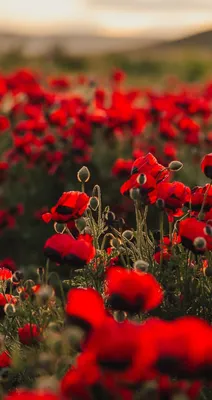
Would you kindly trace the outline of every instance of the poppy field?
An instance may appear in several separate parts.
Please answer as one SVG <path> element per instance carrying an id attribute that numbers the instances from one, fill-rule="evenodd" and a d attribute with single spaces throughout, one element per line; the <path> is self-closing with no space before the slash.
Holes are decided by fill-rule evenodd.
<path id="1" fill-rule="evenodd" d="M 25 68 L 0 75 L 0 362 L 0 397 L 7 400 L 67 400 L 148 400 L 180 400 L 211 399 L 212 393 L 212 129 L 212 82 L 190 83 L 171 78 L 159 89 L 154 87 L 131 87 L 124 71 L 115 68 L 108 77 L 90 78 L 86 75 L 64 76 L 47 76 Z"/>

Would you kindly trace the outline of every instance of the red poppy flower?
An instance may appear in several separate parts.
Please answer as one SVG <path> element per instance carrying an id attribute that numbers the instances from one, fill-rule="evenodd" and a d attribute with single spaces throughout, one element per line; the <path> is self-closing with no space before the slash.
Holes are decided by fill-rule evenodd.
<path id="1" fill-rule="evenodd" d="M 5 351 L 1 353 L 0 356 L 0 368 L 6 368 L 11 366 L 11 362 L 12 360 L 10 356 L 7 351 Z"/>
<path id="2" fill-rule="evenodd" d="M 165 182 L 161 182 L 161 183 L 157 185 L 157 195 L 158 199 L 162 199 L 164 202 L 164 206 L 167 213 L 170 219 L 172 219 L 174 215 L 175 216 L 181 216 L 182 214 L 182 208 L 185 203 L 189 203 L 190 201 L 191 192 L 190 188 L 184 185 L 183 183 L 179 182 L 171 182 L 173 183 Z"/>
<path id="3" fill-rule="evenodd" d="M 44 246 L 44 255 L 48 258 L 57 263 L 62 264 L 66 264 L 70 265 L 73 269 L 81 268 L 91 260 L 95 255 L 95 249 L 93 245 L 93 238 L 89 235 L 79 235 L 77 239 L 74 238 L 68 234 L 55 234 L 47 240 Z"/>
<path id="4" fill-rule="evenodd" d="M 5 396 L 5 400 L 28 400 L 29 398 L 32 400 L 60 400 L 60 397 L 57 395 L 46 390 L 32 390 L 20 389 L 16 389 L 16 391 L 12 392 L 11 392 Z"/>
<path id="5" fill-rule="evenodd" d="M 0 115 L 0 132 L 3 132 L 9 129 L 10 125 L 10 123 L 7 117 L 6 117 L 2 115 Z"/>
<path id="6" fill-rule="evenodd" d="M 20 342 L 25 345 L 31 345 L 41 340 L 41 331 L 39 327 L 35 324 L 32 324 L 28 323 L 23 326 L 24 327 L 18 328 L 18 334 Z"/>
<path id="7" fill-rule="evenodd" d="M 143 174 L 144 179 L 144 183 L 141 185 L 138 181 L 140 174 L 134 174 L 134 175 L 130 177 L 130 179 L 125 182 L 121 187 L 120 191 L 122 195 L 129 196 L 130 194 L 130 190 L 134 188 L 140 189 L 139 190 L 142 202 L 145 204 L 154 204 L 157 198 L 157 194 L 156 183 L 155 179 L 149 174 Z"/>
<path id="8" fill-rule="evenodd" d="M 60 198 L 55 206 L 51 208 L 51 213 L 43 214 L 43 221 L 48 222 L 51 220 L 62 223 L 66 223 L 72 220 L 77 219 L 82 216 L 88 207 L 89 203 L 89 197 L 86 193 L 75 191 L 68 192 L 64 192 Z"/>
<path id="9" fill-rule="evenodd" d="M 100 328 L 93 331 L 85 346 L 85 352 L 92 354 L 95 356 L 98 365 L 106 372 L 108 371 L 116 373 L 125 372 L 133 367 L 133 362 L 139 347 L 140 331 L 140 325 L 135 325 L 127 321 L 120 323 L 116 322 L 113 318 L 106 317 L 103 323 L 98 327 Z"/>
<path id="10" fill-rule="evenodd" d="M 191 207 L 192 211 L 197 212 L 199 212 L 202 206 L 203 201 L 205 194 L 205 192 L 207 192 L 207 196 L 204 203 L 204 207 L 203 211 L 205 212 L 209 212 L 212 207 L 212 186 L 211 186 L 208 184 L 206 184 L 206 185 L 202 187 L 198 186 L 194 187 L 191 191 Z M 189 206 L 189 203 L 185 205 Z"/>
<path id="11" fill-rule="evenodd" d="M 206 176 L 207 177 L 211 179 L 212 179 L 212 153 L 208 153 L 210 154 L 205 155 L 201 162 L 201 167 L 202 171 Z"/>
<path id="12" fill-rule="evenodd" d="M 80 288 L 71 289 L 68 294 L 67 299 L 67 303 L 65 309 L 68 319 L 69 323 L 78 325 L 82 327 L 83 329 L 88 330 L 98 327 L 102 324 L 106 314 L 102 297 L 97 291 L 91 288 L 86 289 Z"/>
<path id="13" fill-rule="evenodd" d="M 17 268 L 15 263 L 13 259 L 7 258 L 6 258 L 0 261 L 0 267 L 4 269 L 4 268 L 7 269 L 8 269 L 14 272 L 14 270 L 15 272 Z"/>
<path id="14" fill-rule="evenodd" d="M 13 274 L 11 270 L 4 268 L 0 268 L 0 281 L 5 281 L 11 279 Z"/>
<path id="15" fill-rule="evenodd" d="M 162 165 L 158 163 L 157 159 L 150 153 L 148 153 L 148 154 L 135 160 L 134 164 L 133 164 L 131 173 L 134 174 L 142 173 L 145 174 L 150 174 L 156 181 L 158 183 L 165 180 L 168 180 L 170 174 L 167 168 Z"/>
<path id="16" fill-rule="evenodd" d="M 179 234 L 181 237 L 181 241 L 184 247 L 188 248 L 189 249 L 194 253 L 199 254 L 203 254 L 208 248 L 208 250 L 212 250 L 212 237 L 208 234 L 207 233 L 207 224 L 194 218 L 187 218 L 179 222 Z M 202 247 L 204 248 L 199 248 L 195 246 L 195 238 L 197 241 L 197 238 L 203 238 L 204 241 L 205 239 L 205 246 Z"/>
<path id="17" fill-rule="evenodd" d="M 151 274 L 147 273 L 140 273 L 136 271 L 132 270 L 128 270 L 121 268 L 117 268 L 115 267 L 108 270 L 106 280 L 106 292 L 108 299 L 109 304 L 112 309 L 125 311 L 133 313 L 137 313 L 146 312 L 160 305 L 163 299 L 163 295 L 162 288 L 156 280 Z"/>
<path id="18" fill-rule="evenodd" d="M 58 90 L 68 89 L 70 85 L 69 79 L 67 77 L 63 76 L 61 77 L 55 77 L 50 79 L 49 84 L 53 89 Z"/>
<path id="19" fill-rule="evenodd" d="M 132 168 L 133 162 L 132 160 L 125 160 L 121 158 L 120 158 L 116 160 L 112 168 L 112 174 L 115 176 L 122 178 L 122 177 L 125 178 L 129 176 Z"/>
<path id="20" fill-rule="evenodd" d="M 124 71 L 120 69 L 115 69 L 113 72 L 112 76 L 112 80 L 117 83 L 120 83 L 124 81 L 126 76 Z"/>

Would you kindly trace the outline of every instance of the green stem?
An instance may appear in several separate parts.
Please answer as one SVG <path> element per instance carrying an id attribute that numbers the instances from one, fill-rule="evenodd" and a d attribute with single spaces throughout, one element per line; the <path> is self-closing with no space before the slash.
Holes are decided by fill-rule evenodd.
<path id="1" fill-rule="evenodd" d="M 163 211 L 161 212 L 160 213 L 160 249 L 161 247 L 160 254 L 160 267 L 162 266 L 163 262 L 163 250 L 164 242 L 163 244 L 164 228 L 164 215 Z"/>
<path id="2" fill-rule="evenodd" d="M 45 283 L 48 284 L 49 272 L 50 259 L 48 257 L 46 264 L 45 279 Z"/>

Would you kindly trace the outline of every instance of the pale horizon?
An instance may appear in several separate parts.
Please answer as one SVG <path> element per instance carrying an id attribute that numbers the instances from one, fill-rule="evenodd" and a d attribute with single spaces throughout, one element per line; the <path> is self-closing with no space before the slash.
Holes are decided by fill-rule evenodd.
<path id="1" fill-rule="evenodd" d="M 89 33 L 107 36 L 114 36 L 118 37 L 127 36 L 140 36 L 145 38 L 172 39 L 207 30 L 212 28 L 212 0 L 95 0 L 36 0 L 36 2 L 29 0 L 0 0 L 0 31 L 10 32 L 19 34 L 52 35 L 72 33 Z"/>

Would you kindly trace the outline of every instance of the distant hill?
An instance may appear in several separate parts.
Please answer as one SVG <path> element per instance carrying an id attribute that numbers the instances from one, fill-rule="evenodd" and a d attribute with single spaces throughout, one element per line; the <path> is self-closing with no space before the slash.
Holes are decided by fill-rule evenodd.
<path id="1" fill-rule="evenodd" d="M 197 48 L 198 50 L 203 49 L 212 50 L 212 30 L 202 32 L 185 37 L 180 39 L 158 43 L 157 45 L 153 44 L 149 46 L 149 50 L 155 50 L 159 51 L 172 48 L 173 49 L 183 49 L 190 48 L 188 49 Z"/>
<path id="2" fill-rule="evenodd" d="M 91 35 L 84 35 L 74 34 L 42 36 L 40 35 L 21 35 L 4 32 L 0 32 L 0 54 L 7 53 L 10 51 L 19 49 L 26 55 L 41 55 L 46 53 L 57 47 L 63 49 L 67 54 L 72 55 L 104 54 L 111 52 L 118 52 L 142 48 L 151 45 L 154 41 L 137 37 L 114 37 Z"/>

